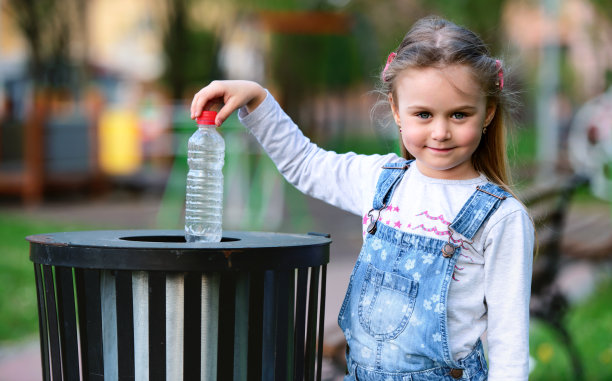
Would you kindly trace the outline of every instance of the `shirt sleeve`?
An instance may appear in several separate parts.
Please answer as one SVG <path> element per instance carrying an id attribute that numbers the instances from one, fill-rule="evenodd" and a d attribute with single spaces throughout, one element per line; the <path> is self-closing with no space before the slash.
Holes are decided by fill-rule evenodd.
<path id="1" fill-rule="evenodd" d="M 486 234 L 484 251 L 485 257 L 485 299 L 487 307 L 488 319 L 487 337 L 490 369 L 489 380 L 527 380 L 529 373 L 529 312 L 534 240 L 534 231 L 532 221 L 521 205 L 519 210 L 512 211 L 493 224 Z"/>
<path id="2" fill-rule="evenodd" d="M 383 155 L 360 155 L 353 153 L 340 154 L 322 149 L 305 137 L 298 127 L 283 111 L 269 92 L 266 99 L 249 114 L 244 107 L 239 110 L 238 116 L 240 121 L 257 139 L 284 177 L 300 191 L 347 211 L 359 215 L 363 212 L 364 202 L 373 197 L 376 182 L 383 164 L 400 159 L 395 154 Z"/>

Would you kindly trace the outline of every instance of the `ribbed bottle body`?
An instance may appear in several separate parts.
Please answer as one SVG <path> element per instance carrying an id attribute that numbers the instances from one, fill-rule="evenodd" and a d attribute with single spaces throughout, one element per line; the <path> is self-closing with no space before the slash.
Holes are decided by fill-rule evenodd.
<path id="1" fill-rule="evenodd" d="M 188 144 L 188 159 L 189 171 L 187 177 L 185 217 L 185 237 L 187 242 L 221 242 L 222 232 L 223 175 L 222 170 L 224 163 L 225 144 L 223 138 L 216 130 L 215 126 L 207 126 L 199 125 L 198 130 L 190 138 Z"/>

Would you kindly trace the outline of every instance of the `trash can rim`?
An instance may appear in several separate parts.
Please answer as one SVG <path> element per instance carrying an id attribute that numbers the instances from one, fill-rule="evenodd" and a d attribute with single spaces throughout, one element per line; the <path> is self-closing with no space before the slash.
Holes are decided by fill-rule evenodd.
<path id="1" fill-rule="evenodd" d="M 35 263 L 50 265 L 86 268 L 138 270 L 185 271 L 219 271 L 257 268 L 264 269 L 285 269 L 303 267 L 318 266 L 329 262 L 329 247 L 331 239 L 323 236 L 283 233 L 223 231 L 223 242 L 211 243 L 189 243 L 182 241 L 183 230 L 100 230 L 52 233 L 35 235 L 25 237 L 30 243 L 30 260 Z"/>
<path id="2" fill-rule="evenodd" d="M 294 247 L 306 245 L 327 244 L 331 242 L 330 238 L 320 235 L 269 232 L 245 231 L 223 231 L 223 242 L 206 242 L 190 243 L 177 241 L 177 237 L 184 237 L 184 232 L 180 230 L 163 230 L 159 229 L 147 230 L 135 229 L 133 230 L 95 230 L 47 233 L 27 236 L 26 240 L 31 243 L 58 246 L 108 247 L 114 245 L 118 247 L 152 249 L 166 249 L 173 247 L 183 250 L 213 250 L 237 248 Z M 165 242 L 158 239 L 162 237 L 171 237 L 171 239 Z M 151 237 L 151 240 L 146 240 L 146 237 Z"/>

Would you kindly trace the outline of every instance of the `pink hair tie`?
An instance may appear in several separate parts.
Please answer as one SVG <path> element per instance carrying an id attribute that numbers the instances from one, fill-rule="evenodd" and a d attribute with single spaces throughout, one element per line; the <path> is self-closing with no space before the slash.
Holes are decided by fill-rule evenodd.
<path id="1" fill-rule="evenodd" d="M 500 60 L 496 60 L 496 67 L 498 71 L 498 82 L 495 84 L 499 86 L 500 90 L 502 90 L 504 86 L 504 78 L 502 65 Z"/>
<path id="2" fill-rule="evenodd" d="M 391 52 L 388 56 L 386 64 L 382 72 L 382 73 L 381 77 L 384 82 L 386 82 L 388 81 L 385 76 L 385 74 L 391 63 L 393 61 L 397 54 L 395 52 Z"/>

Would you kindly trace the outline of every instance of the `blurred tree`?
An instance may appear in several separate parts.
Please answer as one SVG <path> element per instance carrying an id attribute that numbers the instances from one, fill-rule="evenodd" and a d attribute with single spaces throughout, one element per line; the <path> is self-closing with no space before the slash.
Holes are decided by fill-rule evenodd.
<path id="1" fill-rule="evenodd" d="M 296 115 L 302 100 L 306 97 L 321 91 L 331 91 L 344 89 L 364 79 L 365 75 L 364 71 L 362 53 L 353 34 L 340 35 L 275 34 L 273 38 L 270 62 L 270 70 L 274 83 L 280 87 L 285 95 L 281 101 L 290 115 Z"/>
<path id="2" fill-rule="evenodd" d="M 87 0 L 7 0 L 4 4 L 8 13 L 12 15 L 21 31 L 28 46 L 29 54 L 29 73 L 36 87 L 46 86 L 54 88 L 74 85 L 74 81 L 82 79 L 74 69 L 83 67 L 86 55 L 85 30 L 83 22 L 85 19 Z"/>
<path id="3" fill-rule="evenodd" d="M 347 15 L 351 21 L 349 27 L 342 33 L 303 31 L 294 23 L 294 31 L 269 29 L 272 35 L 270 54 L 268 58 L 268 71 L 271 81 L 282 91 L 280 100 L 287 112 L 294 117 L 298 117 L 298 109 L 304 99 L 319 92 L 343 90 L 357 83 L 374 82 L 383 66 L 388 52 L 394 50 L 414 21 L 429 14 L 436 14 L 468 27 L 481 35 L 495 48 L 501 35 L 500 19 L 504 0 L 392 0 L 382 3 L 377 0 L 353 0 L 345 1 L 323 0 L 233 0 L 244 12 L 285 14 L 291 17 L 296 14 L 313 16 L 308 23 L 312 28 L 317 14 Z"/>
<path id="4" fill-rule="evenodd" d="M 186 91 L 220 77 L 220 73 L 217 64 L 218 42 L 214 33 L 208 30 L 194 28 L 189 18 L 191 6 L 196 2 L 190 0 L 164 0 L 163 12 L 165 16 L 163 44 L 165 63 L 165 70 L 162 76 L 162 80 L 169 87 L 172 98 L 178 100 L 186 96 Z"/>
<path id="5" fill-rule="evenodd" d="M 357 83 L 367 80 L 373 64 L 372 55 L 373 35 L 367 18 L 346 10 L 336 8 L 330 0 L 289 1 L 261 0 L 254 3 L 243 0 L 235 0 L 238 5 L 243 5 L 259 16 L 262 23 L 271 36 L 270 52 L 268 58 L 268 72 L 270 80 L 280 91 L 280 101 L 286 111 L 295 118 L 299 118 L 299 110 L 304 100 L 324 91 L 342 91 Z"/>
<path id="6" fill-rule="evenodd" d="M 506 0 L 419 0 L 423 8 L 431 10 L 432 13 L 448 19 L 457 24 L 465 26 L 476 33 L 495 49 L 499 44 L 502 31 L 501 25 L 501 14 Z"/>
<path id="7" fill-rule="evenodd" d="M 594 4 L 598 11 L 610 20 L 612 20 L 612 1 L 608 0 L 592 0 L 590 1 Z"/>

